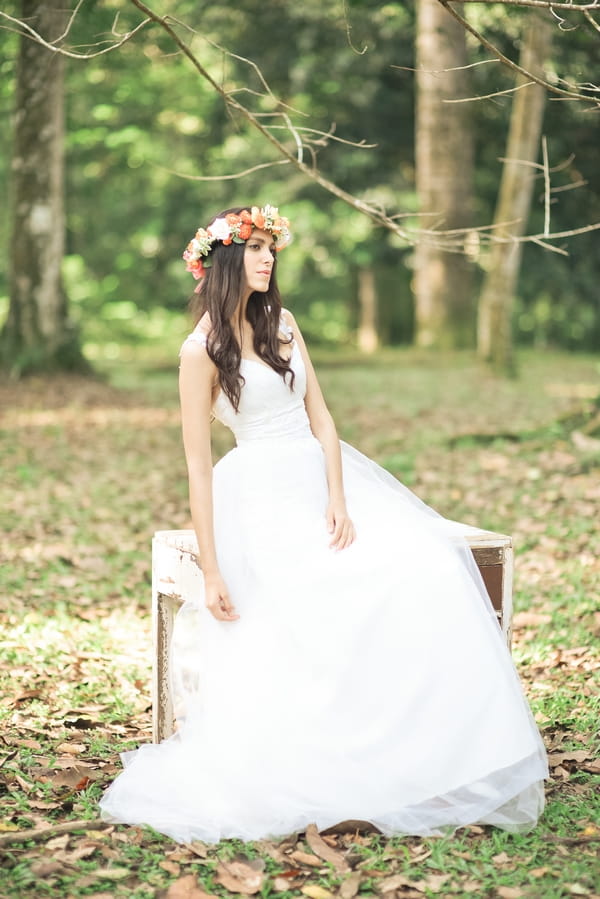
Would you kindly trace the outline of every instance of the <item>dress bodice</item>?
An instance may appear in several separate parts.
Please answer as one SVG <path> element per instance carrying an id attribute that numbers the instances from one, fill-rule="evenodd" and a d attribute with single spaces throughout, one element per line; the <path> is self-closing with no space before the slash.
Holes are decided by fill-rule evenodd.
<path id="1" fill-rule="evenodd" d="M 265 439 L 286 439 L 312 436 L 304 402 L 306 387 L 306 371 L 300 351 L 294 339 L 291 344 L 290 367 L 295 375 L 293 387 L 290 387 L 290 376 L 283 377 L 266 364 L 254 359 L 241 359 L 240 372 L 244 379 L 241 390 L 239 407 L 237 412 L 221 389 L 218 394 L 213 405 L 213 413 L 217 419 L 232 430 L 238 445 L 250 441 Z M 206 336 L 201 332 L 195 331 L 186 340 L 206 345 Z M 289 328 L 282 318 L 282 331 L 292 336 Z"/>

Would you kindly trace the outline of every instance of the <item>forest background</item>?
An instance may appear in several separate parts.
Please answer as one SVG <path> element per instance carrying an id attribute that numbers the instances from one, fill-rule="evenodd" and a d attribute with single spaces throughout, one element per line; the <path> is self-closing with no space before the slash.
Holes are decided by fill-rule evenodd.
<path id="1" fill-rule="evenodd" d="M 314 343 L 334 345 L 355 340 L 364 292 L 374 295 L 374 324 L 379 344 L 410 344 L 415 340 L 414 246 L 382 228 L 280 160 L 275 150 L 200 77 L 160 28 L 145 29 L 114 52 L 84 60 L 68 59 L 65 74 L 66 238 L 63 277 L 70 318 L 81 332 L 85 354 L 90 361 L 126 356 L 134 345 L 153 343 L 171 351 L 188 326 L 183 315 L 192 286 L 179 257 L 188 238 L 218 210 L 239 203 L 274 203 L 293 221 L 295 237 L 279 273 L 284 296 Z M 322 176 L 373 205 L 402 215 L 408 229 L 423 225 L 415 176 L 415 48 L 418 42 L 416 5 L 368 0 L 334 4 L 248 1 L 241 4 L 163 3 L 159 9 L 185 22 L 184 34 L 216 81 L 280 129 L 279 139 L 293 144 L 274 97 L 293 109 L 296 124 L 368 146 L 358 148 L 308 132 L 310 152 Z M 600 346 L 600 324 L 598 231 L 558 241 L 567 256 L 525 243 L 512 320 L 517 343 L 586 351 Z M 474 229 L 493 222 L 515 84 L 514 73 L 498 63 L 468 34 L 465 61 L 474 65 L 464 86 L 468 97 L 489 97 L 453 107 L 453 115 L 432 126 L 441 159 L 445 149 L 467 167 L 473 153 L 473 193 L 465 198 L 462 224 Z M 559 233 L 600 221 L 599 119 L 589 104 L 552 97 L 546 103 L 542 129 L 552 173 L 551 230 Z M 555 20 L 545 72 L 556 84 L 589 82 L 598 37 L 588 23 Z M 82 5 L 69 36 L 69 47 L 89 49 L 96 41 L 110 42 L 116 14 L 120 34 L 136 26 L 141 16 L 132 5 L 110 1 Z M 468 19 L 512 59 L 518 58 L 533 11 L 495 4 L 471 4 Z M 464 345 L 475 343 L 475 307 L 489 260 L 489 247 L 471 247 L 468 263 L 470 277 L 459 302 L 473 311 Z M 0 75 L 0 102 L 5 123 L 11 120 L 15 96 L 17 36 L 5 30 Z M 12 128 L 0 132 L 0 202 L 8 210 Z M 527 233 L 542 233 L 545 212 L 544 173 L 537 171 Z M 0 324 L 8 312 L 8 251 L 0 252 Z M 11 216 L 0 219 L 0 247 L 9 248 Z M 256 70 L 246 60 L 255 61 L 273 92 L 267 94 Z M 222 178 L 261 165 L 242 179 Z M 444 228 L 443 212 L 432 220 L 437 228 Z M 439 71 L 440 91 L 451 76 Z"/>
<path id="2" fill-rule="evenodd" d="M 465 69 L 443 56 L 450 16 L 436 0 L 407 3 L 364 0 L 242 2 L 228 5 L 185 1 L 156 4 L 186 24 L 176 27 L 225 92 L 275 126 L 283 126 L 280 99 L 297 127 L 272 130 L 292 153 L 303 140 L 308 173 L 288 161 L 192 68 L 159 23 L 142 29 L 116 50 L 88 59 L 64 58 L 64 82 L 54 56 L 53 76 L 30 81 L 37 101 L 29 130 L 18 147 L 19 41 L 6 15 L 34 23 L 33 10 L 60 8 L 60 0 L 23 0 L 0 7 L 0 103 L 4 124 L 0 135 L 0 240 L 0 326 L 8 320 L 10 279 L 18 313 L 0 337 L 0 625 L 0 898 L 225 899 L 233 894 L 328 899 L 476 896 L 482 899 L 599 899 L 597 846 L 600 840 L 599 731 L 600 550 L 598 528 L 600 441 L 598 230 L 543 241 L 562 253 L 525 241 L 517 286 L 504 289 L 519 354 L 518 378 L 500 377 L 475 357 L 476 309 L 495 247 L 477 229 L 493 223 L 516 96 L 514 74 L 460 27 L 468 82 L 453 81 Z M 546 811 L 533 833 L 515 835 L 475 826 L 441 839 L 393 838 L 353 830 L 320 837 L 313 828 L 280 843 L 177 846 L 147 829 L 109 825 L 98 818 L 98 798 L 120 770 L 118 754 L 151 739 L 150 535 L 157 529 L 190 527 L 177 395 L 177 351 L 191 325 L 185 308 L 194 285 L 180 257 L 189 238 L 221 208 L 245 202 L 276 204 L 291 219 L 295 240 L 279 259 L 282 292 L 307 334 L 322 385 L 342 437 L 385 466 L 442 514 L 512 535 L 516 552 L 512 655 L 550 755 Z M 483 0 L 459 8 L 511 60 L 521 59 L 534 21 L 546 29 L 544 119 L 531 159 L 549 159 L 535 174 L 526 234 L 565 233 L 600 222 L 599 128 L 594 83 L 599 29 L 578 10 L 522 8 Z M 80 5 L 65 46 L 74 55 L 105 50 L 142 20 L 132 3 L 91 0 Z M 416 104 L 418 58 L 439 29 L 430 57 L 431 94 L 475 102 L 439 104 L 428 126 L 435 178 L 423 178 Z M 442 282 L 458 299 L 445 318 L 417 314 L 415 275 L 419 263 L 426 283 Z M 36 211 L 54 161 L 65 151 L 65 244 L 62 255 L 62 204 L 54 219 Z M 49 268 L 59 272 L 52 290 L 68 299 L 66 317 L 58 316 L 58 353 L 43 355 Z M 439 253 L 440 232 L 452 225 L 435 204 L 452 192 L 461 213 L 459 253 Z M 356 210 L 363 202 L 394 216 L 408 240 Z M 314 160 L 320 174 L 356 198 L 352 206 L 312 178 Z M 213 432 L 215 458 L 227 451 L 232 439 L 217 422 Z M 424 219 L 425 194 L 444 170 L 446 180 Z M 43 88 L 66 114 L 52 130 Z M 439 237 L 415 245 L 415 230 L 434 222 Z M 419 13 L 428 9 L 447 17 L 425 33 Z M 454 309 L 469 310 L 468 328 L 455 328 Z M 473 190 L 464 192 L 460 172 L 472 170 Z M 557 99 L 563 91 L 588 94 L 587 100 Z M 273 95 L 244 58 L 259 64 Z M 26 209 L 18 227 L 17 185 Z M 225 176 L 268 164 L 241 179 Z M 53 132 L 61 146 L 45 153 Z"/>

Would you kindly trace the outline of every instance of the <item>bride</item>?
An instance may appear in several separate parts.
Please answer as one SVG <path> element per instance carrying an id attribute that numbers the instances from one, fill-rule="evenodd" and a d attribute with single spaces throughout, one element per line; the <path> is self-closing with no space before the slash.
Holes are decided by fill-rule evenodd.
<path id="1" fill-rule="evenodd" d="M 113 821 L 149 825 L 179 841 L 271 838 L 302 830 L 313 821 L 320 830 L 345 820 L 368 820 L 386 834 L 434 834 L 476 822 L 516 831 L 534 827 L 543 806 L 543 780 L 547 775 L 545 752 L 479 573 L 463 537 L 466 527 L 442 518 L 375 463 L 339 440 L 297 323 L 282 305 L 276 279 L 277 253 L 290 242 L 290 224 L 275 207 L 227 209 L 198 231 L 183 255 L 188 269 L 198 281 L 196 326 L 181 349 L 180 388 L 184 445 L 189 475 L 190 502 L 204 584 L 203 594 L 185 603 L 177 617 L 172 652 L 172 676 L 180 717 L 178 732 L 160 745 L 145 745 L 123 757 L 125 768 L 101 800 L 102 816 Z M 212 468 L 210 422 L 214 416 L 232 429 L 237 445 Z"/>

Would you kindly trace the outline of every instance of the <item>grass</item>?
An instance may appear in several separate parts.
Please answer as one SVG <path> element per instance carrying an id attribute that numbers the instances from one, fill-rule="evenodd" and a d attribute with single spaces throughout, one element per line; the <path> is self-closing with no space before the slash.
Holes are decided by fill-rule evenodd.
<path id="1" fill-rule="evenodd" d="M 553 761 L 546 812 L 534 833 L 515 836 L 489 828 L 472 828 L 438 839 L 393 838 L 351 833 L 334 839 L 334 847 L 359 875 L 359 895 L 517 897 L 548 899 L 599 895 L 600 802 L 598 798 L 598 670 L 600 549 L 597 525 L 599 445 L 574 439 L 572 422 L 583 420 L 600 387 L 598 359 L 554 354 L 523 354 L 519 380 L 503 381 L 485 372 L 469 354 L 435 356 L 407 350 L 384 352 L 367 361 L 350 354 L 315 356 L 321 382 L 343 437 L 389 468 L 443 514 L 513 534 L 517 548 L 514 658 Z M 0 839 L 49 824 L 97 819 L 97 798 L 119 770 L 118 753 L 150 739 L 149 537 L 155 529 L 189 527 L 176 394 L 176 364 L 135 360 L 105 367 L 106 381 L 53 378 L 1 386 L 0 602 L 3 630 L 0 651 Z M 187 895 L 180 880 L 190 874 L 198 889 L 222 897 L 232 892 L 221 883 L 224 864 L 241 858 L 265 865 L 260 896 L 351 897 L 353 888 L 325 860 L 319 868 L 289 861 L 293 850 L 312 851 L 305 840 L 247 846 L 228 840 L 216 847 L 180 847 L 147 829 L 119 827 L 96 829 L 43 839 L 0 844 L 0 897 L 151 897 Z M 214 430 L 215 456 L 232 444 L 219 425 Z M 301 872 L 282 879 L 295 866 Z"/>

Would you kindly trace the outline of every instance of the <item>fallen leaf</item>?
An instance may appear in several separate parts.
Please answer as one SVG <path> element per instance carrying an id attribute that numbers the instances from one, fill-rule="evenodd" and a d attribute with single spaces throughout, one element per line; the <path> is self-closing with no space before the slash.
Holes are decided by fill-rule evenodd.
<path id="1" fill-rule="evenodd" d="M 524 895 L 521 888 L 508 887 L 504 886 L 499 886 L 496 891 L 498 896 L 502 899 L 519 899 Z"/>
<path id="2" fill-rule="evenodd" d="M 377 884 L 377 891 L 382 893 L 393 892 L 403 887 L 415 887 L 415 883 L 403 875 L 401 874 L 397 874 L 385 878 Z"/>
<path id="3" fill-rule="evenodd" d="M 302 851 L 303 850 L 295 850 L 289 854 L 288 858 L 298 863 L 298 864 L 307 865 L 313 867 L 322 867 L 322 860 L 315 856 Z"/>
<path id="4" fill-rule="evenodd" d="M 301 888 L 301 892 L 312 899 L 333 899 L 333 894 L 325 888 L 315 884 L 308 884 Z"/>
<path id="5" fill-rule="evenodd" d="M 220 862 L 217 868 L 215 880 L 231 892 L 252 895 L 260 891 L 264 881 L 264 859 L 257 858 L 250 861 L 242 860 L 227 862 Z"/>
<path id="6" fill-rule="evenodd" d="M 217 899 L 213 895 L 205 892 L 198 885 L 198 881 L 196 875 L 189 874 L 182 877 L 170 885 L 166 895 L 166 899 Z"/>
<path id="7" fill-rule="evenodd" d="M 100 879 L 119 880 L 131 876 L 132 870 L 128 868 L 118 867 L 114 867 L 110 868 L 98 869 L 92 873 L 95 880 Z"/>
<path id="8" fill-rule="evenodd" d="M 59 849 L 64 849 L 68 845 L 70 838 L 70 834 L 65 834 L 49 839 L 46 844 L 47 848 L 52 850 Z"/>
<path id="9" fill-rule="evenodd" d="M 71 743 L 65 742 L 56 747 L 56 752 L 63 753 L 70 755 L 77 755 L 81 753 L 86 751 L 86 745 L 82 743 Z"/>
<path id="10" fill-rule="evenodd" d="M 593 758 L 593 754 L 585 750 L 576 750 L 560 753 L 548 753 L 548 762 L 550 767 L 553 768 L 563 764 L 563 762 L 573 761 L 580 763 L 589 760 Z"/>
<path id="11" fill-rule="evenodd" d="M 162 860 L 158 865 L 161 869 L 174 876 L 178 876 L 181 870 L 179 865 L 173 861 L 167 860 Z"/>
<path id="12" fill-rule="evenodd" d="M 513 617 L 513 629 L 519 629 L 531 626 L 535 626 L 552 622 L 552 616 L 548 614 L 538 613 L 526 611 L 517 612 Z"/>
<path id="13" fill-rule="evenodd" d="M 567 886 L 569 893 L 573 895 L 589 897 L 590 893 L 588 888 L 581 884 L 578 883 L 574 883 Z"/>
<path id="14" fill-rule="evenodd" d="M 334 849 L 323 840 L 319 834 L 315 824 L 312 823 L 306 827 L 306 841 L 313 852 L 319 857 L 332 865 L 338 873 L 345 873 L 349 871 L 350 867 L 342 854 Z"/>
<path id="15" fill-rule="evenodd" d="M 501 852 L 491 857 L 495 865 L 504 865 L 511 861 L 510 856 L 505 852 Z"/>
<path id="16" fill-rule="evenodd" d="M 350 874 L 341 884 L 339 888 L 339 893 L 340 899 L 354 899 L 359 890 L 361 881 L 361 873 L 357 871 Z"/>
<path id="17" fill-rule="evenodd" d="M 273 887 L 276 892 L 286 892 L 297 888 L 302 885 L 303 881 L 302 879 L 289 879 L 285 876 L 280 874 L 273 879 L 272 884 Z"/>
<path id="18" fill-rule="evenodd" d="M 451 875 L 447 874 L 429 874 L 425 876 L 424 880 L 411 884 L 414 888 L 419 889 L 423 883 L 428 890 L 434 893 L 439 892 L 443 885 L 450 879 Z"/>
<path id="19" fill-rule="evenodd" d="M 49 877 L 54 874 L 61 873 L 65 871 L 63 864 L 55 860 L 41 860 L 43 861 L 36 862 L 32 864 L 30 870 L 36 877 L 41 878 Z"/>

